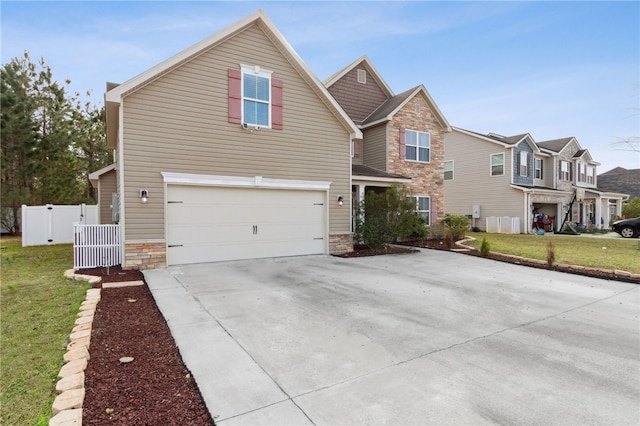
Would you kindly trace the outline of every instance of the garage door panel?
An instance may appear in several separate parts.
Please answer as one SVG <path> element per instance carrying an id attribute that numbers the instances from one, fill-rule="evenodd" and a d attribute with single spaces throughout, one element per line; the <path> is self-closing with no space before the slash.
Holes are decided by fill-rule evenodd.
<path id="1" fill-rule="evenodd" d="M 167 235 L 169 264 L 180 264 L 267 257 L 316 254 L 324 253 L 326 248 L 326 192 L 319 191 L 227 188 L 194 186 L 169 185 L 167 189 Z"/>

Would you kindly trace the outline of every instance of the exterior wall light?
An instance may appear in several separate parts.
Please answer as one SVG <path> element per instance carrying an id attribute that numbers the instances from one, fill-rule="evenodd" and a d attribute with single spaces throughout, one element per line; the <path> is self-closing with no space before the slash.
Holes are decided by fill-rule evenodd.
<path id="1" fill-rule="evenodd" d="M 343 197 L 344 196 L 341 195 L 337 196 L 338 204 L 340 206 L 344 205 L 343 204 Z"/>
<path id="2" fill-rule="evenodd" d="M 145 204 L 147 203 L 148 199 L 148 192 L 146 189 L 142 189 L 141 191 L 140 189 L 140 198 L 142 203 Z"/>

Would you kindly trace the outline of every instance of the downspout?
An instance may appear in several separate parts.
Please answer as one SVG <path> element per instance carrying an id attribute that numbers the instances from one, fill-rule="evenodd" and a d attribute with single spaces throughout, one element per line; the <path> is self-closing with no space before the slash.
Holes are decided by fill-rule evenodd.
<path id="1" fill-rule="evenodd" d="M 119 212 L 119 220 L 121 244 L 120 251 L 121 249 L 122 268 L 124 269 L 126 260 L 125 255 L 126 251 L 125 250 L 125 213 L 124 170 L 124 157 L 123 148 L 124 132 L 123 128 L 124 118 L 124 106 L 122 98 L 120 97 L 118 111 L 118 140 L 117 144 L 118 148 L 118 165 L 117 169 L 119 196 L 118 204 Z"/>

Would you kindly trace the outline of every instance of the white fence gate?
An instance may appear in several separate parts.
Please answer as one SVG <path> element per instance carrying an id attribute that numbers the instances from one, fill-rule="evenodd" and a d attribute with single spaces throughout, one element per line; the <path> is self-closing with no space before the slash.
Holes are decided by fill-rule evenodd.
<path id="1" fill-rule="evenodd" d="M 495 217 L 491 216 L 486 218 L 486 232 L 491 233 L 521 234 L 519 217 Z"/>
<path id="2" fill-rule="evenodd" d="M 45 245 L 51 244 L 74 243 L 74 231 L 73 227 L 74 223 L 91 224 L 99 224 L 99 213 L 98 206 L 94 205 L 53 205 L 49 204 L 44 206 L 29 206 L 23 205 L 21 209 L 22 246 Z"/>
<path id="3" fill-rule="evenodd" d="M 81 269 L 121 265 L 121 236 L 120 225 L 91 225 L 75 224 L 73 228 L 74 232 L 74 269 Z"/>

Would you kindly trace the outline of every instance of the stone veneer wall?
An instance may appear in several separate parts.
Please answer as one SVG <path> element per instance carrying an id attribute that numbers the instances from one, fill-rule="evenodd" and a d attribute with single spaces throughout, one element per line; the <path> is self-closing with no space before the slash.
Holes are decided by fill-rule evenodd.
<path id="1" fill-rule="evenodd" d="M 438 222 L 444 219 L 445 207 L 444 180 L 444 138 L 446 131 L 435 116 L 425 97 L 418 95 L 412 99 L 399 111 L 395 114 L 393 119 L 387 127 L 388 131 L 388 168 L 389 172 L 411 177 L 411 182 L 407 185 L 414 196 L 430 196 L 435 203 L 437 218 Z M 425 163 L 400 159 L 399 146 L 399 128 L 431 133 L 430 163 Z M 420 114 L 416 113 L 416 104 L 420 104 Z"/>
<path id="2" fill-rule="evenodd" d="M 329 234 L 329 252 L 332 254 L 340 254 L 349 252 L 353 251 L 353 233 L 345 233 L 341 234 Z"/>
<path id="3" fill-rule="evenodd" d="M 123 269 L 135 269 L 139 270 L 152 269 L 166 267 L 166 242 L 162 241 L 158 242 L 139 242 L 129 243 L 125 242 L 125 257 L 123 267 Z"/>

